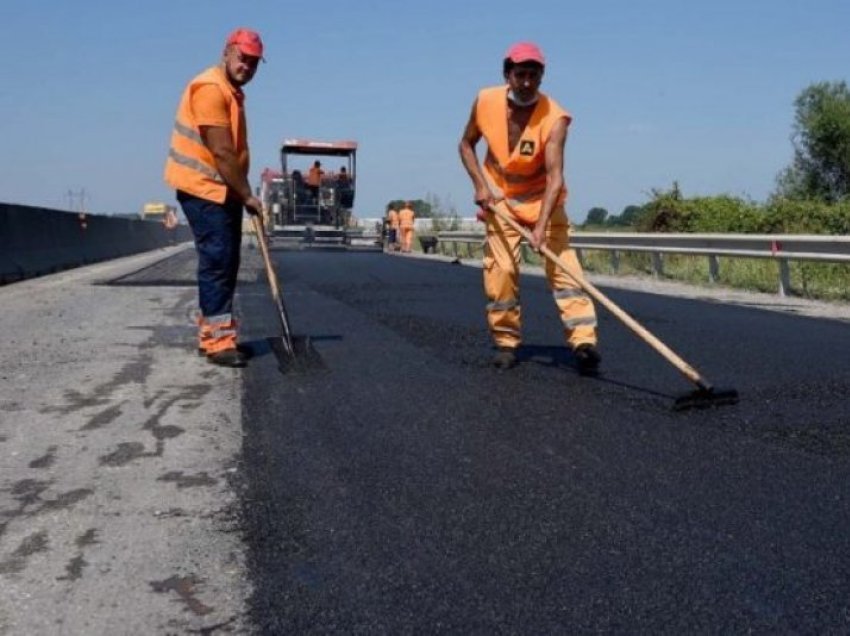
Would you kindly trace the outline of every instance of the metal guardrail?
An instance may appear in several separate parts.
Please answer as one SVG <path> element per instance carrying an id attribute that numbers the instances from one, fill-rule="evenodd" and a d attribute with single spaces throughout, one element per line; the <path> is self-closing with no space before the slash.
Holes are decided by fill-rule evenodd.
<path id="1" fill-rule="evenodd" d="M 709 259 L 709 282 L 716 282 L 719 276 L 719 257 L 752 258 L 771 259 L 777 261 L 779 268 L 779 281 L 778 294 L 784 296 L 790 293 L 790 275 L 788 263 L 795 260 L 840 263 L 850 262 L 850 237 L 827 235 L 724 234 L 605 233 L 572 232 L 571 243 L 581 262 L 583 250 L 599 250 L 610 252 L 612 270 L 619 270 L 620 254 L 624 252 L 644 252 L 652 254 L 652 269 L 655 276 L 663 276 L 664 254 L 704 255 Z M 485 237 L 483 232 L 469 232 L 448 231 L 438 233 L 438 248 L 443 251 L 443 246 L 450 246 L 455 257 L 461 257 L 459 246 L 466 246 L 467 256 L 472 257 L 476 247 L 482 247 Z"/>

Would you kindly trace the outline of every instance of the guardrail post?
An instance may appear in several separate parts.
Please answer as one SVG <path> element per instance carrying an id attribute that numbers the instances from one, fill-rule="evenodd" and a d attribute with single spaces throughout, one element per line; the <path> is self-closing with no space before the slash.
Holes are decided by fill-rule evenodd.
<path id="1" fill-rule="evenodd" d="M 779 286 L 778 293 L 781 297 L 785 297 L 791 294 L 790 273 L 788 262 L 788 259 L 782 258 L 778 259 L 779 269 Z"/>
<path id="2" fill-rule="evenodd" d="M 663 276 L 663 261 L 662 254 L 658 252 L 652 252 L 652 264 L 653 276 L 657 278 Z"/>
<path id="3" fill-rule="evenodd" d="M 617 274 L 619 270 L 620 260 L 620 255 L 618 250 L 612 250 L 611 255 L 611 267 L 614 274 Z"/>
<path id="4" fill-rule="evenodd" d="M 709 274 L 709 283 L 716 283 L 719 278 L 719 260 L 717 256 L 713 254 L 708 256 Z"/>

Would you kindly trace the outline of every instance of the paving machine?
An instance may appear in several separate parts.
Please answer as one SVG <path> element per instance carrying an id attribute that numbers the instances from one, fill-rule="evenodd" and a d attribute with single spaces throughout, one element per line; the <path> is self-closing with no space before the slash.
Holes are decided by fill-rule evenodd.
<path id="1" fill-rule="evenodd" d="M 344 246 L 349 244 L 351 213 L 355 197 L 357 143 L 353 141 L 328 142 L 300 139 L 285 139 L 281 148 L 281 171 L 267 169 L 262 173 L 260 197 L 266 211 L 268 228 L 276 244 L 287 243 Z"/>

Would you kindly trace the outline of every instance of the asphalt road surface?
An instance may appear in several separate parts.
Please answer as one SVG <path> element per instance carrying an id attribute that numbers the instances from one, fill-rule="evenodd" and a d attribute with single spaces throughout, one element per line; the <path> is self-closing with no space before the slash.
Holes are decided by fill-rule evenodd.
<path id="1" fill-rule="evenodd" d="M 242 373 L 241 509 L 248 571 L 253 586 L 248 615 L 260 633 L 580 633 L 584 632 L 737 633 L 847 633 L 850 629 L 850 431 L 846 397 L 850 391 L 850 340 L 846 323 L 602 287 L 620 305 L 719 386 L 732 386 L 741 393 L 739 405 L 680 413 L 669 410 L 675 395 L 693 388 L 679 373 L 600 308 L 601 377 L 581 378 L 565 345 L 552 298 L 540 277 L 522 278 L 523 345 L 521 366 L 507 373 L 490 369 L 480 269 L 382 254 L 274 251 L 295 334 L 310 335 L 325 368 L 280 374 L 268 339 L 280 331 L 264 280 L 242 284 L 239 297 L 245 336 L 259 354 Z"/>

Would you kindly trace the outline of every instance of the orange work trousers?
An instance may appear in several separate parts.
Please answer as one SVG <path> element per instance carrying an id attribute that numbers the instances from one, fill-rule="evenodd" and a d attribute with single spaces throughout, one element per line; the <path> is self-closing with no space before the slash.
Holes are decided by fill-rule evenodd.
<path id="1" fill-rule="evenodd" d="M 410 252 L 412 248 L 413 237 L 414 233 L 414 227 L 401 227 L 401 245 L 402 251 L 406 252 Z"/>
<path id="2" fill-rule="evenodd" d="M 521 343 L 521 309 L 519 293 L 519 267 L 521 235 L 498 217 L 492 214 L 487 216 L 487 237 L 484 250 L 483 271 L 485 293 L 488 300 L 487 317 L 490 332 L 496 346 L 515 348 Z M 597 344 L 597 319 L 592 301 L 573 279 L 546 258 L 545 274 L 562 322 L 567 343 L 574 349 L 581 344 Z M 583 272 L 574 250 L 569 247 L 569 224 L 563 206 L 554 210 L 546 234 L 546 246 L 564 260 L 571 270 L 581 277 Z"/>

